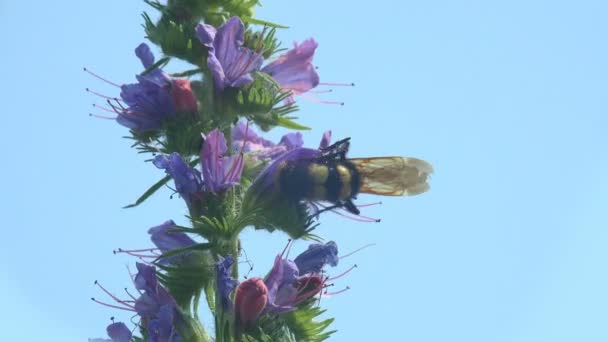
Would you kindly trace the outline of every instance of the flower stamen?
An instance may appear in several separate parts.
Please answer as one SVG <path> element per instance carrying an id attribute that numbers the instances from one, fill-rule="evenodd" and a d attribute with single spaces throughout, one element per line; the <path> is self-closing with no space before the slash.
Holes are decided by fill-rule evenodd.
<path id="1" fill-rule="evenodd" d="M 94 77 L 104 82 L 114 86 L 120 88 L 121 86 L 104 78 L 89 70 L 85 67 L 83 70 Z"/>
<path id="2" fill-rule="evenodd" d="M 326 281 L 332 281 L 340 278 L 351 272 L 353 269 L 357 268 L 357 265 L 355 264 L 345 271 L 340 274 L 336 276 L 331 277 L 326 279 Z"/>
<path id="3" fill-rule="evenodd" d="M 369 247 L 377 245 L 374 243 L 369 243 L 371 244 L 367 244 L 345 255 L 339 257 L 339 260 L 341 260 L 354 254 L 360 251 Z"/>

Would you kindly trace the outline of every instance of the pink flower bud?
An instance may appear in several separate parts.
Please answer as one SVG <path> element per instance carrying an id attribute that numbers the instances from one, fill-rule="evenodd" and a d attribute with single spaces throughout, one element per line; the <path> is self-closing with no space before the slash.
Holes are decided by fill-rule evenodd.
<path id="1" fill-rule="evenodd" d="M 191 85 L 188 79 L 179 78 L 181 79 L 174 79 L 172 86 L 171 93 L 175 107 L 178 112 L 187 112 L 191 113 L 197 111 L 197 101 L 192 90 Z"/>
<path id="2" fill-rule="evenodd" d="M 262 312 L 266 306 L 268 298 L 268 290 L 264 282 L 261 278 L 250 278 L 239 285 L 236 291 L 235 304 L 235 311 L 237 316 L 237 320 L 244 326 L 256 320 L 257 318 Z"/>

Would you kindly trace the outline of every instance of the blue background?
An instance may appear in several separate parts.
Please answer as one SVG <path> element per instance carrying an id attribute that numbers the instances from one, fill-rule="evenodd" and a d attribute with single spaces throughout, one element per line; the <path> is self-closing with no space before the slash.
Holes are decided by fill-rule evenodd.
<path id="1" fill-rule="evenodd" d="M 366 208 L 364 214 L 382 218 L 381 224 L 357 223 L 329 213 L 324 216 L 318 233 L 337 242 L 344 253 L 369 243 L 377 244 L 343 261 L 332 273 L 337 274 L 356 262 L 360 267 L 336 282 L 336 290 L 350 285 L 351 291 L 320 301 L 336 319 L 334 341 L 372 340 L 433 341 L 602 341 L 608 340 L 607 212 L 608 188 L 607 128 L 608 52 L 606 46 L 608 5 L 605 1 L 387 1 L 362 2 L 313 0 L 304 2 L 267 0 L 256 16 L 292 26 L 279 34 L 286 46 L 312 36 L 320 43 L 315 58 L 323 81 L 356 82 L 355 88 L 337 88 L 322 98 L 346 102 L 344 106 L 323 105 L 301 99 L 300 121 L 315 128 L 304 136 L 309 145 L 316 146 L 324 129 L 332 129 L 335 137 L 353 137 L 351 156 L 405 155 L 425 158 L 436 168 L 430 193 L 410 198 L 384 198 L 382 206 Z M 128 322 L 130 315 L 93 304 L 89 297 L 106 298 L 93 284 L 95 278 L 117 293 L 130 284 L 126 267 L 134 259 L 111 254 L 114 248 L 148 248 L 147 228 L 170 218 L 185 224 L 183 204 L 165 189 L 137 209 L 121 210 L 163 174 L 136 154 L 122 138 L 127 130 L 111 121 L 90 118 L 91 104 L 99 100 L 84 91 L 85 86 L 116 96 L 118 91 L 81 71 L 84 65 L 118 83 L 130 83 L 141 68 L 132 51 L 144 38 L 139 15 L 147 7 L 138 1 L 29 2 L 3 1 L 0 5 L 2 128 L 2 237 L 0 283 L 3 341 L 86 341 L 87 337 L 103 336 L 110 316 Z M 247 232 L 243 238 L 246 251 L 255 266 L 252 275 L 264 275 L 286 242 L 285 235 Z M 292 252 L 300 252 L 307 244 L 298 242 Z M 376 197 L 362 197 L 361 202 L 376 201 Z M 168 70 L 177 71 L 181 65 L 172 63 Z M 270 135 L 276 138 L 285 132 L 278 130 Z"/>

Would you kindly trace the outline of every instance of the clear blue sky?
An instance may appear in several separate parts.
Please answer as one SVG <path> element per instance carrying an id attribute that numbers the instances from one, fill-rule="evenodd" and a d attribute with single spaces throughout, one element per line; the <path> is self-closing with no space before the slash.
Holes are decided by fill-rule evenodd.
<path id="1" fill-rule="evenodd" d="M 292 26 L 279 34 L 286 44 L 312 36 L 320 43 L 315 60 L 323 81 L 356 82 L 356 88 L 340 88 L 324 97 L 347 102 L 343 108 L 302 101 L 301 122 L 316 128 L 304 136 L 314 146 L 324 129 L 332 128 L 336 137 L 352 136 L 351 156 L 401 155 L 423 157 L 436 167 L 430 193 L 414 198 L 383 199 L 383 206 L 368 208 L 365 213 L 383 220 L 378 224 L 356 223 L 331 214 L 325 215 L 318 233 L 337 242 L 345 252 L 371 242 L 378 245 L 343 261 L 336 273 L 356 262 L 360 267 L 337 282 L 339 287 L 349 285 L 352 290 L 321 302 L 336 319 L 334 341 L 394 340 L 424 342 L 551 341 L 608 341 L 608 232 L 607 227 L 608 175 L 608 63 L 608 4 L 604 1 L 388 1 L 363 2 L 314 0 L 303 2 L 267 0 L 257 16 Z M 3 1 L 0 6 L 3 123 L 0 138 L 3 156 L 2 239 L 0 277 L 2 341 L 86 341 L 87 337 L 103 336 L 111 315 L 128 322 L 130 316 L 93 304 L 90 296 L 103 297 L 93 285 L 95 278 L 117 292 L 129 285 L 126 266 L 134 260 L 112 254 L 112 249 L 149 247 L 146 230 L 170 218 L 185 223 L 183 204 L 164 190 L 138 209 L 120 210 L 163 175 L 128 148 L 129 142 L 120 138 L 127 131 L 113 122 L 93 119 L 87 115 L 96 99 L 83 91 L 86 86 L 109 93 L 115 91 L 82 72 L 84 65 L 119 83 L 130 82 L 141 67 L 131 51 L 143 40 L 140 13 L 145 7 L 138 1 Z M 286 236 L 248 233 L 244 236 L 245 249 L 255 265 L 254 274 L 265 275 L 274 255 L 283 248 Z"/>

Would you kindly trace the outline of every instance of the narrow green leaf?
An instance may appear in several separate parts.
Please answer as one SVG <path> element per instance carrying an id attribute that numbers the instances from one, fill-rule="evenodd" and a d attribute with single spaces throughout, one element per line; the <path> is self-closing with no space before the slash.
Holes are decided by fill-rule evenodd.
<path id="1" fill-rule="evenodd" d="M 210 243 L 200 243 L 192 245 L 191 245 L 187 247 L 174 249 L 166 252 L 161 255 L 152 261 L 155 263 L 159 261 L 161 259 L 181 254 L 188 251 L 193 251 L 198 250 L 202 251 L 210 249 L 213 245 Z"/>
<path id="2" fill-rule="evenodd" d="M 283 127 L 296 130 L 310 130 L 311 128 L 299 124 L 285 117 L 279 117 L 277 121 L 277 125 Z"/>
<path id="3" fill-rule="evenodd" d="M 164 57 L 162 58 L 151 66 L 147 68 L 144 72 L 141 73 L 142 76 L 145 75 L 158 68 L 162 68 L 163 67 L 170 61 L 170 57 Z"/>
<path id="4" fill-rule="evenodd" d="M 159 189 L 168 182 L 171 178 L 172 177 L 166 176 L 159 181 L 153 185 L 133 203 L 129 205 L 123 207 L 123 209 L 132 208 L 137 206 L 141 204 L 142 203 Z"/>
<path id="5" fill-rule="evenodd" d="M 256 25 L 264 25 L 269 27 L 280 28 L 285 29 L 290 27 L 278 24 L 263 20 L 259 19 L 257 19 L 245 16 L 242 16 L 241 19 L 245 22 Z"/>

